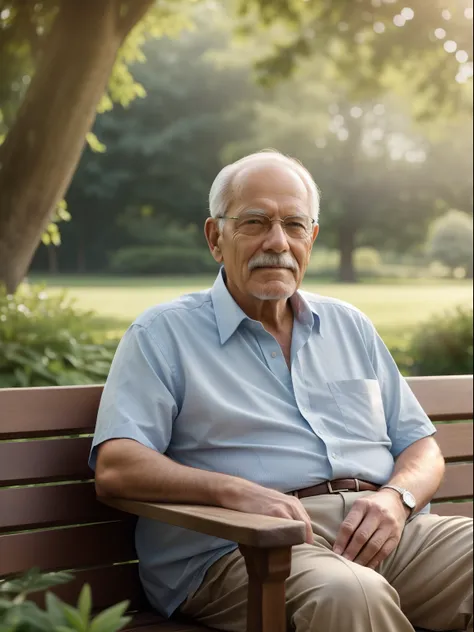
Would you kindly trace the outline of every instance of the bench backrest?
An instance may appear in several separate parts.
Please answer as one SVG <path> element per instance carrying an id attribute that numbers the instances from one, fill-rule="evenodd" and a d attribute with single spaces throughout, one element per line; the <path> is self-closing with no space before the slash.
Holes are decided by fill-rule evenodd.
<path id="1" fill-rule="evenodd" d="M 75 601 L 82 584 L 86 581 L 91 584 L 95 608 L 103 608 L 124 599 L 130 599 L 132 609 L 141 609 L 146 603 L 139 584 L 133 534 L 135 519 L 107 507 L 96 500 L 91 472 L 87 462 L 102 386 L 97 386 L 0 389 L 0 577 L 23 572 L 34 566 L 46 570 L 74 569 L 76 580 L 54 590 L 66 601 Z M 438 438 L 448 465 L 445 480 L 436 496 L 433 511 L 438 513 L 472 515 L 473 469 L 472 422 L 473 411 L 472 394 L 472 376 L 454 376 L 445 378 L 411 378 L 409 383 L 429 416 L 438 423 Z"/>

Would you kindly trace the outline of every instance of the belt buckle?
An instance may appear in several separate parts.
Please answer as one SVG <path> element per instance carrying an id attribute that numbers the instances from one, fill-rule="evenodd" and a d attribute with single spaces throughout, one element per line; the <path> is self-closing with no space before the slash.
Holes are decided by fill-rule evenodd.
<path id="1" fill-rule="evenodd" d="M 347 488 L 343 488 L 335 490 L 332 486 L 331 481 L 327 481 L 326 483 L 330 494 L 333 494 L 343 492 L 347 492 L 352 491 Z M 356 478 L 356 491 L 359 491 L 359 482 Z"/>

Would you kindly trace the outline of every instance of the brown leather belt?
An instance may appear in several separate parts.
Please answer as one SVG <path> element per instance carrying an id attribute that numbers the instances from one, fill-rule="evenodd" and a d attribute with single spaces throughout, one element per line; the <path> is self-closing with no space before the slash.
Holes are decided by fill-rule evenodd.
<path id="1" fill-rule="evenodd" d="M 303 498 L 325 494 L 332 494 L 344 491 L 377 491 L 380 487 L 380 486 L 367 481 L 356 479 L 337 479 L 332 481 L 326 481 L 320 484 L 291 492 L 288 492 L 289 495 L 293 495 L 300 499 Z"/>

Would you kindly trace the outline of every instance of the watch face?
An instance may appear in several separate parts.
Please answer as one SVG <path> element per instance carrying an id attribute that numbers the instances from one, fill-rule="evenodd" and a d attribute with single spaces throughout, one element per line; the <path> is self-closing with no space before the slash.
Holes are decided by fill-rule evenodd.
<path id="1" fill-rule="evenodd" d="M 411 509 L 414 509 L 416 505 L 416 501 L 414 497 L 409 491 L 405 491 L 403 494 L 403 500 L 406 505 Z"/>

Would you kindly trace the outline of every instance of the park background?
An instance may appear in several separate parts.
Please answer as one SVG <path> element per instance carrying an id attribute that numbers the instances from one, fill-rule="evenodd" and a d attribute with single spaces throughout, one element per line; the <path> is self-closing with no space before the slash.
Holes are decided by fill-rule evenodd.
<path id="1" fill-rule="evenodd" d="M 0 387 L 104 382 L 119 338 L 136 316 L 147 307 L 211 285 L 218 270 L 202 236 L 210 185 L 223 165 L 248 153 L 271 147 L 302 160 L 322 190 L 320 230 L 303 289 L 349 301 L 371 317 L 405 375 L 472 373 L 473 200 L 472 195 L 472 0 L 309 0 L 227 0 L 128 0 L 20 2 L 1 0 L 0 7 L 0 286 Z"/>

